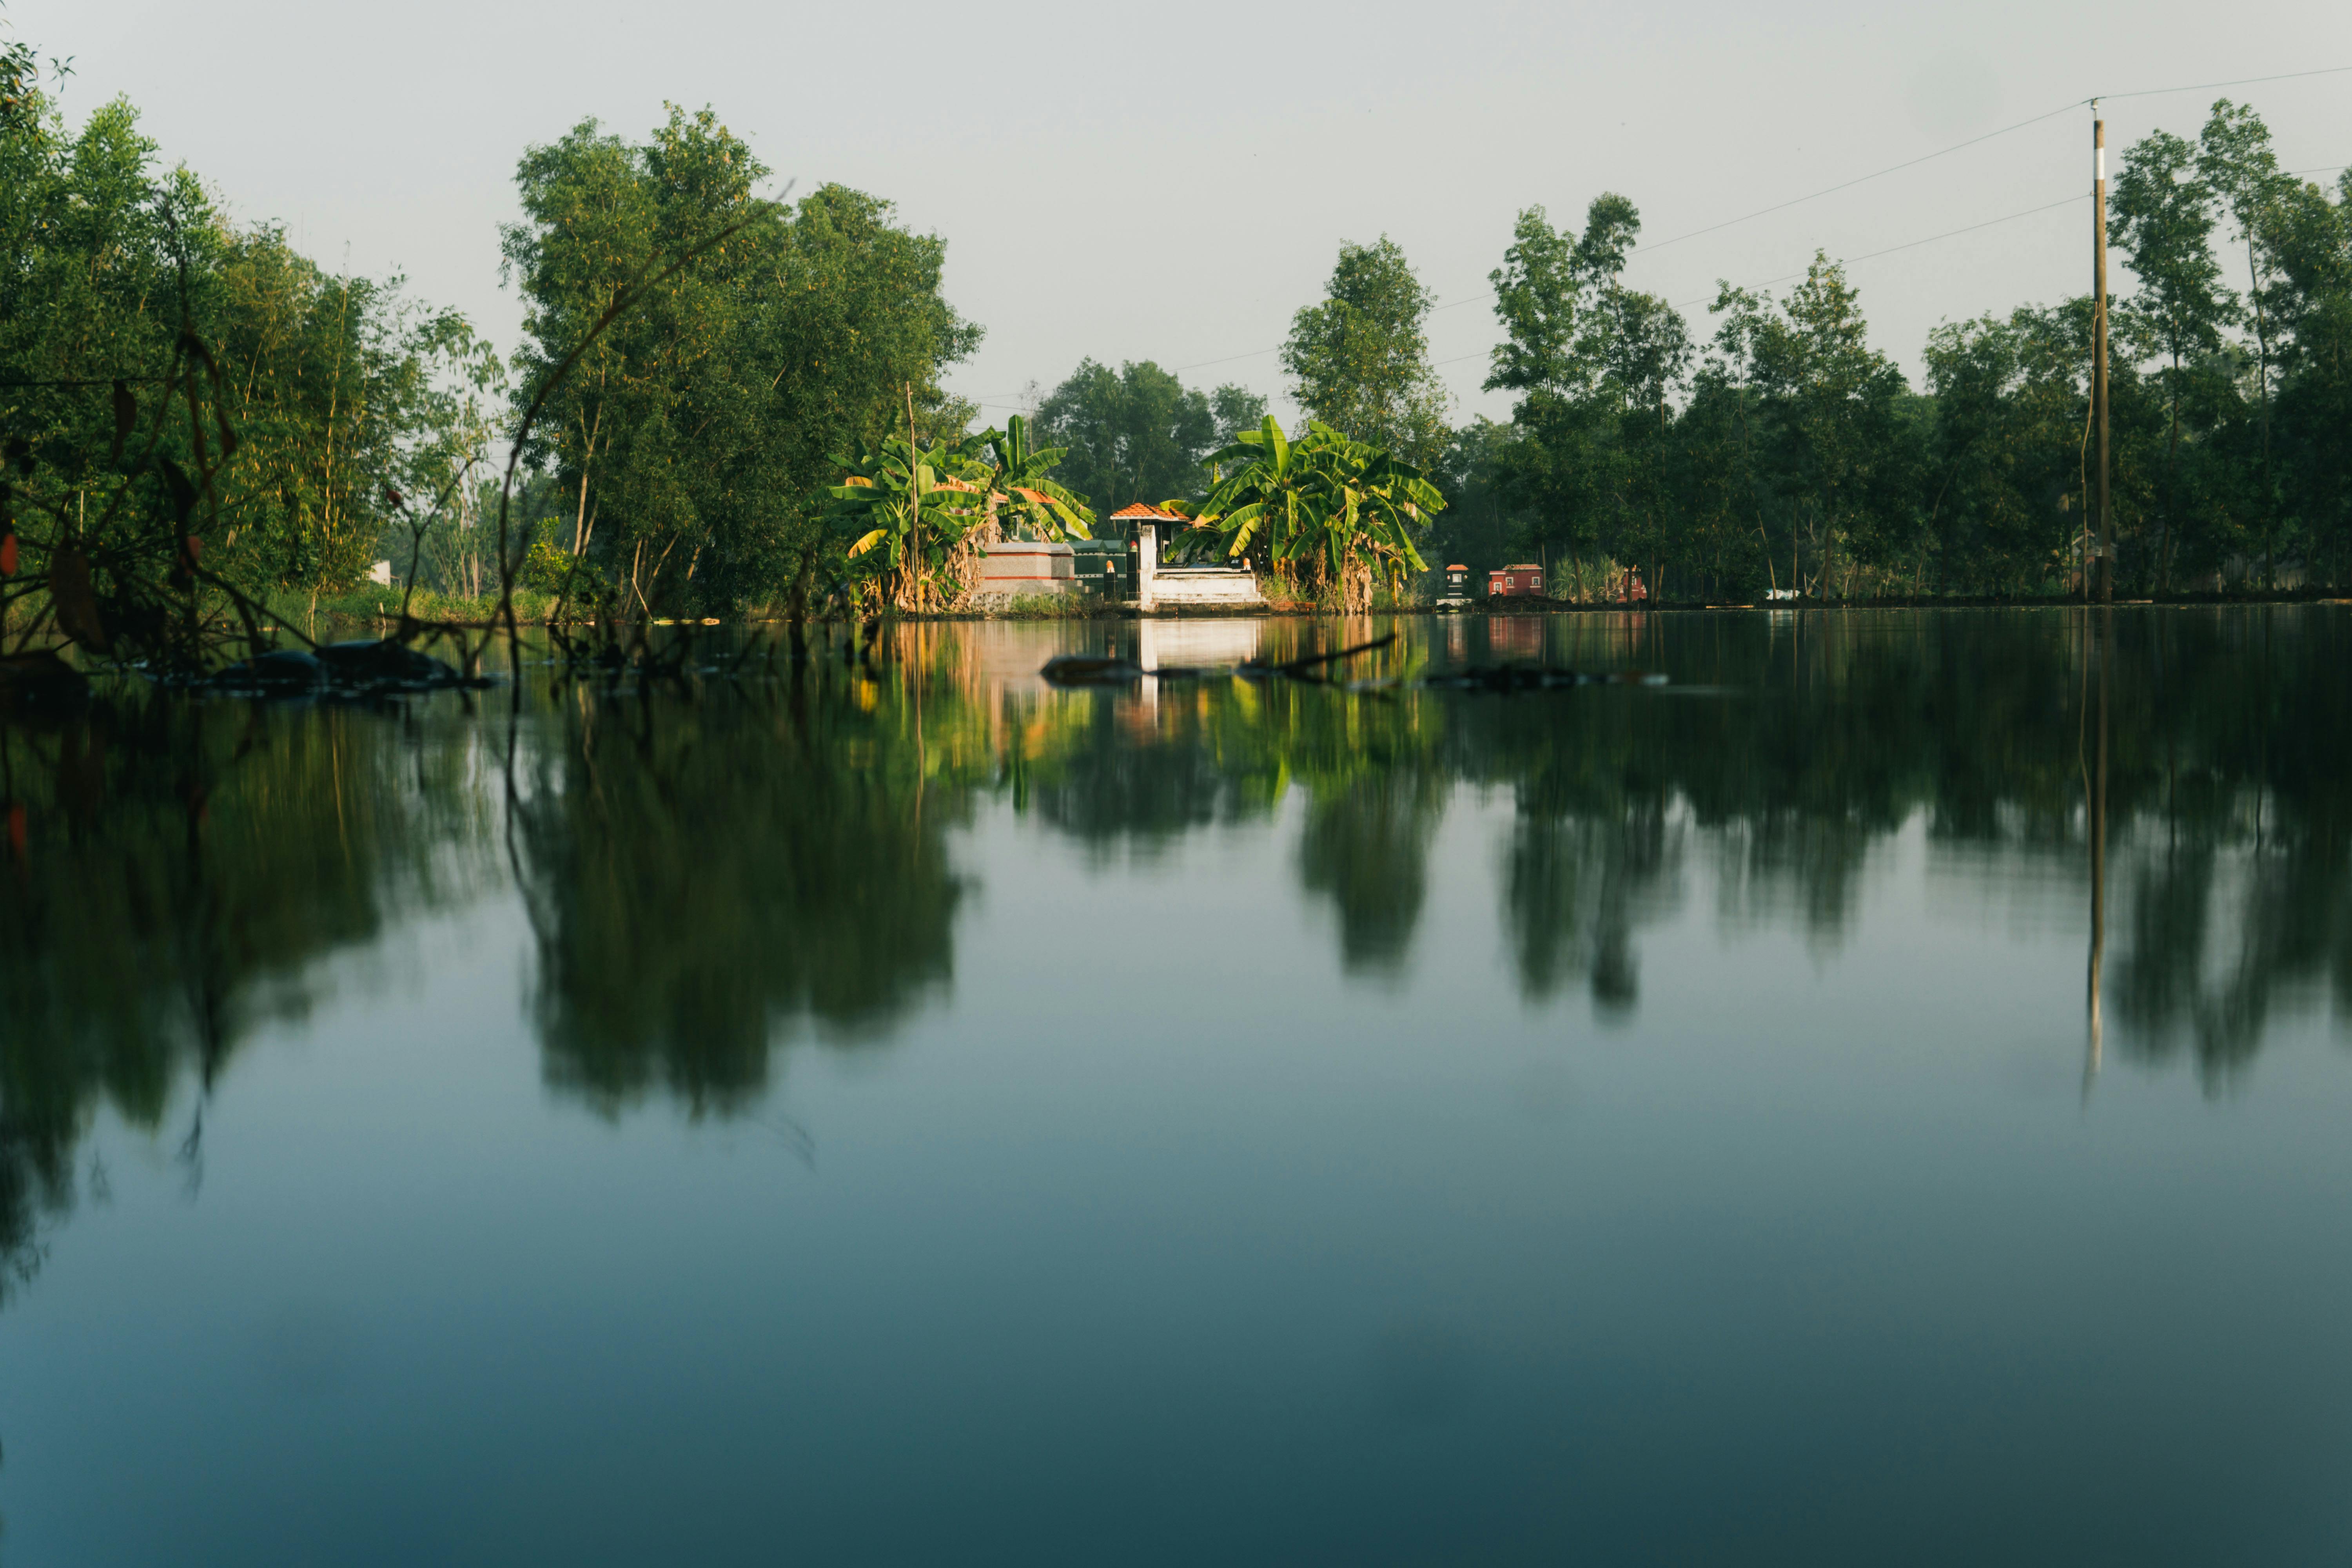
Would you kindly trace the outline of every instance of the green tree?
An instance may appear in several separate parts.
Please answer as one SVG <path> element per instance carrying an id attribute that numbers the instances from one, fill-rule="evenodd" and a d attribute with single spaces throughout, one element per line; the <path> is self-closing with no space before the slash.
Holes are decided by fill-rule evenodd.
<path id="1" fill-rule="evenodd" d="M 1369 443 L 1356 441 L 1328 426 L 1313 424 L 1303 440 L 1291 442 L 1269 415 L 1257 431 L 1245 432 L 1213 459 L 1235 468 L 1202 505 L 1196 528 L 1215 530 L 1223 537 L 1228 558 L 1254 560 L 1351 613 L 1369 608 L 1376 584 L 1397 591 L 1410 574 L 1427 570 L 1414 541 L 1447 502 L 1419 468 Z"/>
<path id="2" fill-rule="evenodd" d="M 1857 295 L 1839 266 L 1818 253 L 1806 276 L 1775 311 L 1769 300 L 1723 288 L 1714 309 L 1727 316 L 1727 341 L 1746 360 L 1739 373 L 1779 407 L 1779 479 L 1790 499 L 1808 512 L 1818 544 L 1817 590 L 1825 597 L 1838 595 L 1837 546 L 1844 539 L 1868 561 L 1905 542 L 1905 499 L 1892 484 L 1902 469 L 1901 374 L 1885 355 L 1870 346 Z"/>
<path id="3" fill-rule="evenodd" d="M 335 277 L 295 252 L 278 227 L 231 226 L 184 166 L 165 172 L 128 101 L 104 103 L 68 136 L 57 105 L 21 80 L 9 90 L 16 105 L 0 122 L 0 423 L 32 468 L 19 475 L 16 513 L 24 544 L 44 558 L 59 552 L 86 562 L 104 624 L 150 645 L 163 625 L 205 626 L 223 603 L 184 569 L 200 552 L 205 571 L 257 597 L 279 589 L 314 595 L 350 585 L 373 559 L 403 492 L 453 439 L 464 400 L 452 395 L 495 361 L 460 316 L 414 301 L 398 280 Z M 163 417 L 172 398 L 203 418 Z M 189 475 L 211 475 L 200 505 Z M 165 385 L 174 363 L 189 374 Z"/>
<path id="4" fill-rule="evenodd" d="M 2160 373 L 2168 418 L 2167 449 L 2161 502 L 2163 521 L 2157 581 L 2160 592 L 2169 590 L 2171 559 L 2182 524 L 2183 489 L 2179 472 L 2184 403 L 2191 395 L 2190 379 L 2222 344 L 2221 330 L 2235 314 L 2235 302 L 2221 280 L 2221 269 L 2212 249 L 2215 196 L 2192 143 L 2159 131 L 2126 149 L 2114 195 L 2115 236 L 2140 284 L 2129 303 L 2139 325 L 2168 362 Z"/>
<path id="5" fill-rule="evenodd" d="M 986 467 L 978 458 L 979 441 L 927 447 L 893 436 L 862 457 L 836 459 L 848 473 L 828 491 L 832 503 L 828 510 L 853 570 L 871 574 L 882 603 L 908 611 L 940 610 L 959 600 L 969 587 L 965 545 L 988 521 Z"/>
<path id="6" fill-rule="evenodd" d="M 676 107 L 646 143 L 632 144 L 585 121 L 559 142 L 530 150 L 517 172 L 525 219 L 503 231 L 505 264 L 529 303 L 516 405 L 549 394 L 529 456 L 554 471 L 572 505 L 566 548 L 598 562 L 632 614 L 649 615 L 658 606 L 728 609 L 804 585 L 822 542 L 823 488 L 841 478 L 832 455 L 875 445 L 894 426 L 909 389 L 919 412 L 960 439 L 964 415 L 939 387 L 940 373 L 975 347 L 979 335 L 939 294 L 944 244 L 896 227 L 888 203 L 835 185 L 820 187 L 785 214 L 755 195 L 767 169 L 708 109 L 689 115 Z M 607 329 L 559 385 L 549 379 L 619 293 L 657 265 L 719 237 L 667 286 Z"/>
<path id="7" fill-rule="evenodd" d="M 1089 357 L 1042 402 L 1035 421 L 1037 441 L 1066 452 L 1058 471 L 1063 482 L 1104 517 L 1128 505 L 1200 497 L 1210 484 L 1203 458 L 1265 416 L 1265 401 L 1239 386 L 1226 385 L 1208 394 L 1184 387 L 1177 377 L 1150 361 L 1124 363 L 1117 372 Z"/>
<path id="8" fill-rule="evenodd" d="M 989 503 L 1001 529 L 1009 523 L 1022 536 L 1051 540 L 1072 536 L 1088 539 L 1096 517 L 1085 503 L 1050 475 L 1066 454 L 1062 448 L 1034 447 L 1029 421 L 1018 415 L 1011 416 L 1003 432 L 991 429 L 972 439 L 985 453 L 983 482 L 989 489 Z"/>
<path id="9" fill-rule="evenodd" d="M 2273 320 L 2280 278 L 2269 240 L 2275 231 L 2275 211 L 2294 183 L 2279 170 L 2267 128 L 2252 109 L 2218 100 L 2199 140 L 2197 172 L 2229 212 L 2245 252 L 2250 284 L 2246 300 L 2252 334 L 2257 463 L 2253 487 L 2265 587 L 2274 584 L 2279 507 L 2276 479 L 2272 466 Z"/>
<path id="10" fill-rule="evenodd" d="M 1552 228 L 1541 206 L 1520 212 L 1502 267 L 1490 275 L 1504 340 L 1495 350 L 1485 388 L 1517 393 L 1512 419 L 1527 438 L 1514 446 L 1514 486 L 1533 520 L 1535 542 L 1542 549 L 1600 550 L 1657 564 L 1677 535 L 1672 515 L 1672 408 L 1685 384 L 1693 351 L 1685 321 L 1664 300 L 1622 287 L 1621 276 L 1641 228 L 1638 208 L 1622 195 L 1606 192 L 1589 205 L 1583 231 Z"/>
<path id="11" fill-rule="evenodd" d="M 1928 382 L 1938 409 L 1931 456 L 1935 479 L 1929 522 L 1944 547 L 1944 570 L 1948 584 L 1978 592 L 2030 591 L 2044 580 L 2052 554 L 2079 550 L 2086 523 L 2083 441 L 2087 414 L 2087 359 L 2075 354 L 2066 322 L 2041 310 L 2021 310 L 2007 317 L 1944 324 L 1932 331 L 1926 352 Z"/>
<path id="12" fill-rule="evenodd" d="M 1527 521 L 1507 482 L 1515 458 L 1510 447 L 1522 437 L 1516 426 L 1480 417 L 1454 432 L 1432 478 L 1449 502 L 1421 546 L 1433 568 L 1459 563 L 1467 568 L 1471 584 L 1481 592 L 1488 573 L 1510 563 L 1521 546 Z"/>
<path id="13" fill-rule="evenodd" d="M 2273 296 L 2284 341 L 2277 425 L 2285 478 L 2285 496 L 2315 549 L 2326 544 L 2330 582 L 2342 580 L 2346 545 L 2352 542 L 2352 445 L 2344 436 L 2352 426 L 2352 174 L 2340 176 L 2335 197 L 2312 184 L 2298 184 L 2284 191 L 2273 209 L 2271 243 L 2282 279 Z"/>
<path id="14" fill-rule="evenodd" d="M 1293 381 L 1295 395 L 1310 418 L 1394 453 L 1405 462 L 1424 466 L 1435 462 L 1446 442 L 1449 397 L 1428 361 L 1425 324 L 1436 296 L 1419 282 L 1401 247 L 1385 236 L 1371 246 L 1343 244 L 1321 303 L 1297 311 L 1281 354 L 1281 365 Z"/>

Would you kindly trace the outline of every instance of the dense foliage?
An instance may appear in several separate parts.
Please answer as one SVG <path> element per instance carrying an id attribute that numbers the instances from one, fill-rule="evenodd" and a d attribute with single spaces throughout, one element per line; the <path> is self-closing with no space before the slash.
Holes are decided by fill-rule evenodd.
<path id="1" fill-rule="evenodd" d="M 1292 378 L 1299 405 L 1313 420 L 1396 453 L 1403 460 L 1423 466 L 1434 460 L 1446 440 L 1447 395 L 1428 362 L 1424 324 L 1435 297 L 1418 281 L 1399 246 L 1384 236 L 1373 246 L 1343 245 L 1322 302 L 1297 311 L 1281 355 L 1284 371 Z"/>
<path id="2" fill-rule="evenodd" d="M 2081 591 L 2088 547 L 2090 300 L 2078 298 L 1937 327 L 1916 387 L 1871 339 L 1859 290 L 1826 255 L 1781 297 L 1721 285 L 1705 331 L 1622 278 L 1642 230 L 1633 201 L 1604 194 L 1570 226 L 1528 208 L 1492 278 L 1499 334 L 1485 385 L 1514 396 L 1511 418 L 1452 429 L 1423 331 L 1433 300 L 1393 240 L 1343 246 L 1320 300 L 1297 312 L 1280 360 L 1304 418 L 1299 476 L 1268 481 L 1266 402 L 1236 385 L 1192 389 L 1153 362 L 1082 363 L 1023 421 L 973 435 L 976 409 L 941 384 L 981 338 L 943 296 L 944 241 L 906 229 L 883 198 L 828 184 L 789 203 L 761 195 L 768 169 L 712 112 L 677 110 L 641 142 L 586 121 L 520 160 L 520 219 L 501 233 L 506 276 L 526 301 L 525 339 L 509 366 L 457 314 L 410 300 L 400 281 L 339 275 L 298 253 L 279 226 L 236 223 L 190 170 L 164 165 L 127 102 L 107 103 L 69 132 L 26 45 L 0 47 L 0 432 L 6 438 L 5 595 L 18 648 L 72 643 L 200 664 L 195 627 L 350 588 L 387 558 L 397 576 L 459 596 L 494 595 L 510 576 L 492 545 L 503 512 L 520 579 L 601 620 L 734 614 L 815 595 L 909 609 L 962 603 L 980 546 L 1009 532 L 1061 539 L 1138 500 L 1215 517 L 1218 545 L 1348 606 L 1436 563 L 1542 560 L 1558 594 L 1621 592 L 1633 568 L 1663 597 L 2048 595 Z M 2341 582 L 2352 526 L 2352 174 L 2329 191 L 2280 168 L 2260 118 L 2223 100 L 2194 139 L 2158 132 L 2124 153 L 2113 193 L 2112 490 L 2119 592 L 2137 595 Z M 901 526 L 860 521 L 873 483 L 922 491 Z M 511 442 L 523 469 L 503 502 L 491 458 Z M 1253 521 L 1279 491 L 1281 530 Z"/>
<path id="3" fill-rule="evenodd" d="M 164 170 L 128 102 L 107 103 L 69 135 L 54 101 L 20 68 L 10 74 L 0 127 L 0 420 L 12 466 L 5 519 L 21 552 L 10 598 L 46 594 L 54 551 L 87 612 L 67 612 L 84 642 L 163 652 L 159 605 L 172 584 L 192 587 L 194 564 L 257 598 L 342 589 L 364 575 L 395 521 L 457 495 L 491 436 L 484 401 L 500 368 L 461 316 L 411 301 L 399 281 L 333 275 L 296 252 L 278 226 L 235 224 L 185 167 Z"/>
<path id="4" fill-rule="evenodd" d="M 2088 297 L 1939 326 L 1926 345 L 1927 386 L 1916 390 L 1869 341 L 1858 290 L 1824 255 L 1782 299 L 1722 285 L 1703 346 L 1672 306 L 1618 280 L 1641 226 L 1633 204 L 1613 194 L 1593 201 L 1581 234 L 1528 208 L 1494 279 L 1502 336 L 1485 385 L 1517 395 L 1511 423 L 1457 431 L 1440 467 L 1453 493 L 1470 498 L 1434 546 L 1481 569 L 1518 554 L 1552 561 L 1555 585 L 1577 581 L 1593 559 L 1638 567 L 1672 597 L 1747 597 L 1775 587 L 1822 597 L 2055 595 L 2082 588 L 2089 490 L 2086 447 L 2094 307 Z M 2352 529 L 2352 173 L 2331 193 L 2279 169 L 2260 119 L 2223 100 L 2194 142 L 2160 132 L 2126 151 L 2114 189 L 2112 235 L 2121 268 L 2112 305 L 2111 470 L 2118 592 L 2143 595 L 2340 583 Z"/>
<path id="5" fill-rule="evenodd" d="M 1116 371 L 1087 358 L 1042 402 L 1035 420 L 1041 441 L 1066 450 L 1060 477 L 1105 515 L 1133 503 L 1158 505 L 1170 499 L 1200 497 L 1214 479 L 1205 465 L 1211 452 L 1230 444 L 1241 431 L 1255 427 L 1265 413 L 1265 401 L 1233 384 L 1207 392 L 1184 387 L 1177 376 L 1150 361 L 1125 363 Z"/>
<path id="6" fill-rule="evenodd" d="M 585 121 L 556 143 L 530 150 L 517 173 L 525 218 L 504 232 L 506 265 L 530 306 L 515 396 L 519 410 L 546 394 L 526 455 L 551 470 L 572 514 L 551 542 L 625 610 L 718 612 L 782 596 L 816 570 L 824 488 L 841 478 L 835 455 L 881 441 L 907 405 L 929 417 L 930 434 L 961 438 L 970 412 L 940 392 L 940 373 L 970 352 L 981 336 L 939 293 L 945 244 L 895 226 L 888 202 L 828 184 L 785 210 L 755 195 L 768 171 L 711 113 L 673 110 L 649 142 L 635 145 Z M 707 242 L 710 247 L 644 304 L 617 319 L 562 377 L 556 374 L 620 292 L 671 258 Z"/>
<path id="7" fill-rule="evenodd" d="M 1216 533 L 1225 558 L 1249 561 L 1345 612 L 1369 608 L 1375 586 L 1401 590 L 1408 574 L 1427 569 L 1413 541 L 1446 501 L 1421 471 L 1381 447 L 1359 441 L 1318 422 L 1293 443 L 1268 415 L 1258 430 L 1241 433 L 1234 445 L 1214 454 L 1213 462 L 1232 470 L 1202 504 L 1193 528 Z"/>

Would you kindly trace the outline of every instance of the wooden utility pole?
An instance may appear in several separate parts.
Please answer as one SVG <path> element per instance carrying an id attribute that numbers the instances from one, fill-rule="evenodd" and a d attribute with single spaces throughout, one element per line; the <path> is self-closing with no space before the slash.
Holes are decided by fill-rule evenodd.
<path id="1" fill-rule="evenodd" d="M 2095 217 L 2095 307 L 2092 396 L 2097 455 L 2097 474 L 2095 497 L 2098 564 L 2098 598 L 2101 604 L 2112 604 L 2114 555 L 2109 503 L 2108 309 L 2106 269 L 2106 178 L 2103 119 L 2097 118 L 2097 100 L 2093 99 L 2095 161 L 2094 214 Z"/>

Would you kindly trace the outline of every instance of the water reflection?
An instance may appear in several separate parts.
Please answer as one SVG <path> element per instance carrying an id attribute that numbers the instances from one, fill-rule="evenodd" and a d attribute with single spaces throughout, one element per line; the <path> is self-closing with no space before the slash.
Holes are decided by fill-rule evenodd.
<path id="1" fill-rule="evenodd" d="M 2104 968 L 2105 924 L 2109 721 L 2108 710 L 2110 637 L 2113 627 L 2113 611 L 2105 607 L 2084 613 L 2085 628 L 2095 639 L 2084 667 L 2086 684 L 2095 679 L 2096 703 L 2085 694 L 2083 709 L 2095 730 L 2091 747 L 2096 761 L 2086 763 L 2085 787 L 2090 875 L 2090 929 L 2087 986 L 2088 1053 L 2084 1071 L 2084 1093 L 2086 1102 L 2102 1062 L 2104 1047 Z"/>
<path id="2" fill-rule="evenodd" d="M 880 676 L 804 670 L 791 680 L 689 696 L 570 688 L 556 694 L 531 732 L 513 810 L 517 873 L 537 942 L 537 978 L 530 1003 L 551 1082 L 609 1110 L 660 1086 L 699 1110 L 733 1108 L 766 1087 L 772 1049 L 804 1026 L 838 1044 L 874 1040 L 952 977 L 952 932 L 966 885 L 950 865 L 949 833 L 969 818 L 969 789 L 951 746 L 923 748 L 915 704 L 929 673 L 901 666 Z"/>
<path id="3" fill-rule="evenodd" d="M 0 727 L 0 783 L 11 827 L 6 875 L 0 877 L 0 991 L 7 1008 L 0 1037 L 0 1250 L 20 1276 L 31 1265 L 39 1217 L 71 1202 L 75 1145 L 101 1101 L 133 1124 L 159 1128 L 184 1079 L 206 1091 L 257 1026 L 307 1016 L 330 983 L 322 957 L 370 944 L 408 915 L 470 898 L 488 882 L 488 802 L 476 784 L 480 737 L 458 700 L 434 712 L 187 705 L 134 689 L 58 725 Z M 178 1148 L 193 1176 L 201 1170 L 201 1109 L 194 1110 Z"/>
<path id="4" fill-rule="evenodd" d="M 1265 835 L 1262 874 L 1236 898 L 1292 897 L 1332 910 L 1341 973 L 1400 984 L 1425 919 L 1440 826 L 1463 798 L 1507 804 L 1509 821 L 1487 853 L 1510 970 L 1533 1005 L 1581 990 L 1604 1020 L 1639 1016 L 1643 935 L 1709 889 L 1724 926 L 1792 928 L 1831 957 L 1870 919 L 1869 874 L 1909 828 L 1927 838 L 1930 876 L 1977 892 L 2037 881 L 2062 889 L 2093 933 L 2094 1041 L 2140 1061 L 2188 1060 L 2217 1088 L 2251 1059 L 2283 1013 L 2352 1003 L 2352 718 L 2341 677 L 2345 611 L 2307 609 L 1965 614 L 1612 615 L 1402 622 L 1402 640 L 1349 672 L 1371 689 L 1168 678 L 1132 691 L 1051 693 L 1029 676 L 1050 652 L 1142 637 L 1137 627 L 926 626 L 886 636 L 874 658 L 645 689 L 526 679 L 518 714 L 446 696 L 384 709 L 175 703 L 121 691 L 68 724 L 0 727 L 12 835 L 0 896 L 0 1249 L 28 1258 L 41 1213 L 70 1200 L 74 1146 L 97 1104 L 160 1128 L 182 1083 L 205 1090 L 255 1028 L 317 1005 L 337 952 L 372 947 L 404 919 L 511 887 L 528 913 L 535 958 L 525 1009 L 560 1092 L 608 1111 L 656 1092 L 723 1114 L 764 1090 L 783 1041 L 872 1042 L 952 993 L 957 933 L 977 880 L 1023 874 L 1017 860 L 958 866 L 980 813 L 1007 810 L 1078 847 L 1097 875 L 1171 853 L 1209 826 Z M 1583 668 L 1662 668 L 1675 685 L 1502 697 L 1378 685 L 1384 679 L 1517 654 Z M 1370 626 L 1280 622 L 1216 633 L 1279 657 L 1362 641 Z M 1155 664 L 1187 642 L 1154 627 Z"/>

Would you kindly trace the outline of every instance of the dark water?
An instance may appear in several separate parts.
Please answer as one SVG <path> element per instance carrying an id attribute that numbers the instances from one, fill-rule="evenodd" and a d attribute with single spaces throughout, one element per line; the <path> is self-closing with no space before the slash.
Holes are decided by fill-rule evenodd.
<path id="1" fill-rule="evenodd" d="M 6 729 L 5 789 L 26 829 L 0 873 L 0 1515 L 6 1563 L 2320 1563 L 2352 1556 L 2352 791 L 2351 609 L 1978 613 L 1413 620 L 1366 679 L 1508 658 L 1667 671 L 1675 685 L 1508 697 L 1213 679 L 1056 695 L 1031 677 L 1051 652 L 1118 643 L 1160 665 L 1335 646 L 1367 626 L 934 626 L 900 635 L 888 662 L 643 690 L 564 684 L 369 709 L 108 701 L 78 725 Z"/>

